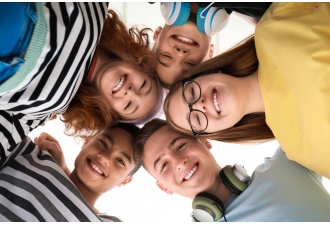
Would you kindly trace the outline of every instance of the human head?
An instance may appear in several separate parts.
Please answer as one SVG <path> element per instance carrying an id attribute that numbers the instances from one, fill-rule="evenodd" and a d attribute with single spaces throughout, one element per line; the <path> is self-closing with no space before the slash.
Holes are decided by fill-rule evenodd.
<path id="1" fill-rule="evenodd" d="M 214 51 L 214 46 L 211 42 L 211 37 L 199 31 L 195 22 L 190 18 L 183 26 L 170 26 L 165 24 L 163 27 L 158 27 L 154 32 L 153 40 L 154 38 L 153 52 L 157 59 L 156 71 L 159 78 L 164 88 L 167 88 L 183 73 L 192 67 L 208 59 L 212 58 Z M 191 18 L 196 18 L 196 14 L 192 11 L 197 11 L 196 7 L 192 7 Z"/>
<path id="2" fill-rule="evenodd" d="M 170 127 L 166 121 L 159 119 L 154 119 L 143 126 L 136 139 L 134 156 L 137 161 L 141 162 L 144 168 L 157 180 L 157 184 L 161 189 L 169 194 L 175 193 L 193 199 L 199 193 L 203 191 L 208 191 L 212 192 L 216 187 L 219 172 L 221 168 L 217 163 L 210 151 L 212 146 L 208 140 L 203 138 L 194 138 L 176 131 Z"/>
<path id="3" fill-rule="evenodd" d="M 114 125 L 120 120 L 127 120 L 142 119 L 145 115 L 155 111 L 155 105 L 159 106 L 156 111 L 159 112 L 161 107 L 155 103 L 162 98 L 158 97 L 163 94 L 163 90 L 159 89 L 155 68 L 156 61 L 154 56 L 150 49 L 150 45 L 148 33 L 151 29 L 147 28 L 139 29 L 135 27 L 128 29 L 115 12 L 109 9 L 104 25 L 97 51 L 100 52 L 100 56 L 105 56 L 109 61 L 106 67 L 107 76 L 98 76 L 94 84 L 86 83 L 81 85 L 72 100 L 62 119 L 65 124 L 67 133 L 71 135 L 78 135 L 86 130 L 93 130 L 101 128 L 106 124 Z M 115 91 L 109 90 L 107 82 L 112 82 L 113 86 L 119 86 L 123 81 L 123 88 Z M 135 111 L 131 110 L 128 115 L 128 106 L 135 109 L 139 106 L 139 109 Z M 144 104 L 137 98 L 146 99 L 147 104 Z M 146 91 L 151 89 L 151 92 L 142 93 L 144 85 Z"/>
<path id="4" fill-rule="evenodd" d="M 134 160 L 133 149 L 134 139 L 139 129 L 138 127 L 132 124 L 123 124 L 119 123 L 116 127 L 108 127 L 97 132 L 93 135 L 86 138 L 83 146 L 75 161 L 75 167 L 70 176 L 73 181 L 81 192 L 82 192 L 87 199 L 86 195 L 99 197 L 102 194 L 110 190 L 116 186 L 121 186 L 130 182 L 134 173 L 139 169 L 140 165 Z"/>
<path id="5" fill-rule="evenodd" d="M 182 92 L 182 80 L 189 78 L 191 79 L 202 78 L 202 76 L 210 76 L 210 74 L 225 74 L 228 76 L 226 77 L 219 75 L 219 81 L 221 82 L 228 78 L 232 80 L 241 77 L 245 77 L 255 72 L 258 68 L 258 62 L 255 50 L 254 42 L 254 38 L 251 36 L 226 52 L 211 59 L 189 70 L 184 76 L 180 77 L 181 79 L 172 86 L 164 102 L 164 112 L 169 123 L 174 129 L 192 136 L 193 134 L 187 121 L 188 129 L 180 124 L 175 123 L 173 117 L 175 116 L 169 109 L 174 106 L 170 104 L 172 99 L 179 96 L 183 105 L 188 109 L 187 103 L 183 101 Z M 232 126 L 227 129 L 214 131 L 207 133 L 207 132 L 200 134 L 200 136 L 215 140 L 230 142 L 241 142 L 263 140 L 274 138 L 272 133 L 265 121 L 264 113 L 252 113 L 245 115 Z M 228 75 L 234 76 L 231 79 Z"/>

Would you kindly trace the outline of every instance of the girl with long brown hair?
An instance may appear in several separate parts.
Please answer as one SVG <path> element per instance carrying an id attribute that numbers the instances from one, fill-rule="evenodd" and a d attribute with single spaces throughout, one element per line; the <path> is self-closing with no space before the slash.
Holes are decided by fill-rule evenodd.
<path id="1" fill-rule="evenodd" d="M 177 130 L 195 136 L 199 135 L 215 140 L 236 143 L 267 141 L 276 138 L 286 153 L 288 158 L 294 160 L 326 177 L 330 178 L 330 165 L 328 161 L 330 155 L 328 138 L 330 134 L 329 120 L 330 110 L 329 58 L 330 34 L 329 28 L 330 8 L 329 3 L 273 3 L 258 24 L 256 28 L 255 36 L 249 38 L 230 50 L 201 64 L 190 70 L 178 81 L 171 88 L 164 103 L 164 110 L 168 121 Z"/>

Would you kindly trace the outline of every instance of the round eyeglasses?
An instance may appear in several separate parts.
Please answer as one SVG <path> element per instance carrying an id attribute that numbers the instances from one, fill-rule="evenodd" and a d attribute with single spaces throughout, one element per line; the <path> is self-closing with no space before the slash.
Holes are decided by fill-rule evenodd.
<path id="1" fill-rule="evenodd" d="M 190 113 L 189 114 L 189 124 L 194 135 L 195 136 L 197 136 L 205 131 L 208 125 L 208 120 L 206 116 L 202 111 L 195 109 L 192 108 L 193 103 L 194 104 L 200 99 L 201 95 L 201 89 L 199 85 L 196 81 L 190 80 L 185 80 L 183 81 L 182 82 L 182 94 L 184 99 L 187 103 L 189 108 Z"/>

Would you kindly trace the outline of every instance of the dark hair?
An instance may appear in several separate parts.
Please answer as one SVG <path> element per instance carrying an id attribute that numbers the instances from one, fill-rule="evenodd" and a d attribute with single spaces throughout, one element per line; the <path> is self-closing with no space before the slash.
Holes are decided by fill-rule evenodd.
<path id="1" fill-rule="evenodd" d="M 153 30 L 147 28 L 139 29 L 135 26 L 129 29 L 126 26 L 119 17 L 113 10 L 108 10 L 101 36 L 100 41 L 97 48 L 104 53 L 110 58 L 130 64 L 143 73 L 153 77 L 156 79 L 156 73 L 155 69 L 156 61 L 155 57 L 150 49 L 150 44 L 148 32 Z M 65 130 L 68 135 L 76 135 L 82 137 L 84 132 L 102 129 L 107 124 L 111 126 L 115 125 L 121 119 L 119 114 L 109 106 L 107 99 L 103 96 L 92 86 L 88 84 L 82 84 L 70 103 L 66 111 L 62 116 L 62 120 L 65 124 Z"/>
<path id="2" fill-rule="evenodd" d="M 118 123 L 116 127 L 120 128 L 126 131 L 132 135 L 134 141 L 134 143 L 136 138 L 138 134 L 138 133 L 141 129 L 140 128 L 133 124 L 125 123 Z M 135 165 L 135 166 L 132 170 L 127 176 L 132 176 L 140 169 L 141 165 L 141 164 L 134 159 Z M 133 151 L 133 158 L 134 156 L 134 149 Z"/>
<path id="3" fill-rule="evenodd" d="M 185 130 L 174 123 L 168 112 L 169 103 L 173 95 L 173 93 L 181 88 L 181 80 L 189 78 L 193 78 L 214 73 L 222 72 L 236 77 L 243 77 L 248 76 L 257 71 L 259 63 L 257 57 L 255 48 L 254 37 L 250 36 L 232 48 L 225 52 L 194 67 L 178 78 L 172 86 L 164 102 L 164 110 L 168 123 L 176 130 L 191 136 L 193 135 L 191 130 Z M 210 139 L 219 141 L 236 143 L 245 142 L 264 141 L 274 139 L 274 135 L 266 123 L 264 113 L 252 113 L 247 115 L 246 115 L 236 124 L 232 127 L 225 130 L 209 133 L 200 134 L 200 136 Z"/>
<path id="4" fill-rule="evenodd" d="M 143 162 L 144 148 L 145 144 L 151 135 L 161 128 L 168 125 L 167 121 L 160 119 L 156 118 L 145 124 L 139 132 L 135 140 L 134 149 L 134 160 L 138 163 L 142 163 L 140 164 L 144 165 Z"/>

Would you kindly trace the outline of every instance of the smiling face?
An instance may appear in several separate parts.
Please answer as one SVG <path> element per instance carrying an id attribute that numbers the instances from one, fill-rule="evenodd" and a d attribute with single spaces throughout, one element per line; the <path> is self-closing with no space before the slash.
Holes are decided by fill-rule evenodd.
<path id="1" fill-rule="evenodd" d="M 114 61 L 109 59 L 104 61 L 100 66 L 97 64 L 98 67 L 94 76 L 93 77 L 93 84 L 108 101 L 110 105 L 121 117 L 121 118 L 126 120 L 137 119 L 144 116 L 149 113 L 151 109 L 156 105 L 158 88 L 155 79 L 141 72 L 132 66 L 121 61 Z"/>
<path id="2" fill-rule="evenodd" d="M 146 170 L 160 182 L 163 187 L 178 194 L 192 199 L 200 192 L 209 190 L 216 182 L 221 167 L 216 162 L 213 156 L 209 150 L 211 146 L 206 139 L 197 140 L 175 131 L 168 125 L 161 128 L 151 135 L 145 144 L 144 148 L 143 163 Z"/>
<path id="3" fill-rule="evenodd" d="M 201 94 L 200 98 L 196 103 L 192 105 L 192 109 L 196 109 L 201 111 L 206 115 L 208 122 L 208 126 L 204 132 L 210 133 L 226 129 L 235 125 L 246 114 L 245 105 L 247 95 L 244 88 L 242 87 L 241 82 L 243 78 L 238 78 L 222 73 L 209 74 L 211 75 L 200 76 L 194 79 L 199 85 L 201 89 Z M 187 104 L 182 95 L 182 88 L 180 87 L 174 92 L 169 101 L 167 112 L 174 124 L 190 132 L 191 128 L 188 121 L 189 115 L 189 109 Z M 195 88 L 191 88 L 185 89 L 185 94 L 188 98 L 198 92 Z M 193 125 L 195 121 L 199 121 L 198 118 L 192 117 L 191 120 Z"/>
<path id="4" fill-rule="evenodd" d="M 124 130 L 119 128 L 113 128 L 106 132 L 101 132 L 94 137 L 86 144 L 83 147 L 75 161 L 75 171 L 80 181 L 90 190 L 95 193 L 101 194 L 117 186 L 122 183 L 130 172 L 131 172 L 135 165 L 133 158 L 133 136 Z"/>
<path id="5" fill-rule="evenodd" d="M 158 76 L 163 83 L 170 84 L 180 75 L 192 67 L 213 56 L 213 45 L 211 45 L 211 37 L 201 33 L 194 22 L 189 21 L 182 26 L 170 26 L 166 25 L 162 28 L 158 27 L 154 34 L 154 38 L 155 42 L 153 47 L 153 51 L 157 58 L 158 63 L 157 64 L 156 69 Z"/>

